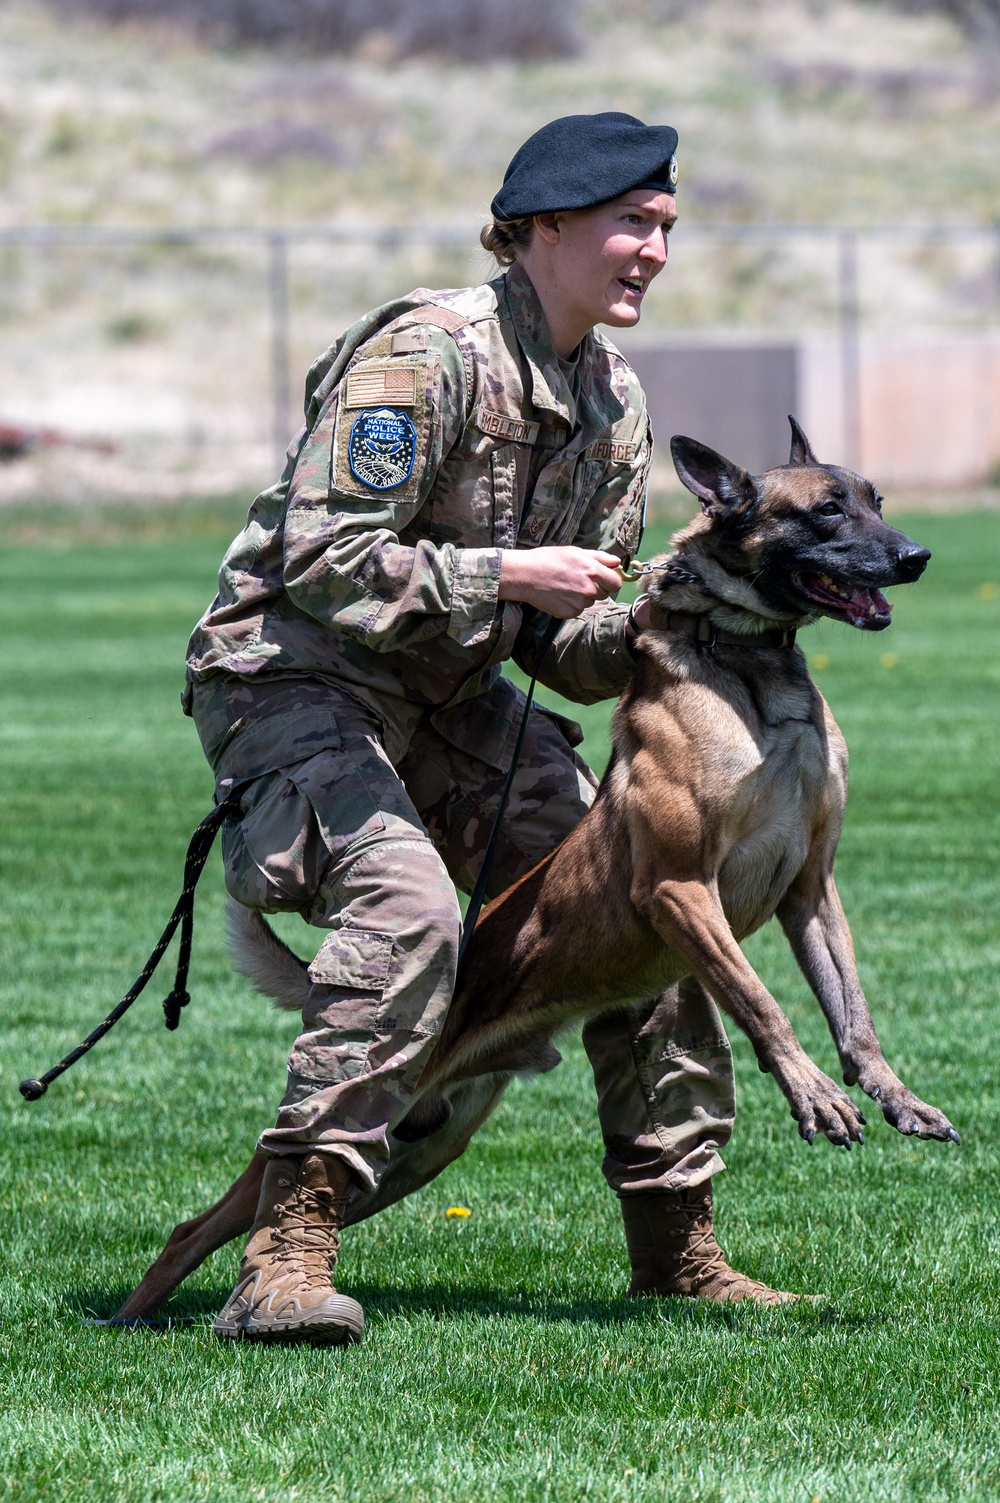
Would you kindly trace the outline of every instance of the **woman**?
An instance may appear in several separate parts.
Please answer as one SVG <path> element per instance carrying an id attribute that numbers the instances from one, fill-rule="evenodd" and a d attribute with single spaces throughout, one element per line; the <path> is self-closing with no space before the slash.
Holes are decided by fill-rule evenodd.
<path id="1" fill-rule="evenodd" d="M 648 285 L 666 264 L 666 235 L 675 219 L 676 133 L 617 113 L 557 119 L 530 138 L 512 159 L 482 242 L 508 270 L 487 286 L 448 292 L 419 291 L 369 313 L 312 367 L 306 386 L 306 423 L 277 486 L 259 496 L 222 565 L 219 594 L 191 638 L 187 702 L 221 789 L 241 788 L 244 817 L 223 835 L 227 887 L 246 906 L 294 910 L 328 932 L 310 969 L 311 989 L 276 1125 L 259 1140 L 269 1162 L 238 1285 L 214 1327 L 222 1335 L 331 1341 L 360 1340 L 364 1312 L 330 1283 L 346 1206 L 375 1189 L 452 995 L 461 925 L 455 886 L 470 889 L 482 858 L 524 701 L 499 668 L 510 657 L 550 687 L 585 704 L 621 693 L 630 673 L 629 635 L 645 623 L 611 600 L 640 539 L 650 441 L 642 391 L 625 360 L 594 328 L 636 325 Z M 729 1048 L 715 1007 L 698 998 L 592 1020 L 583 1035 L 597 1083 L 608 1181 L 620 1196 L 634 1265 L 633 1292 L 680 1292 L 771 1301 L 779 1296 L 727 1268 L 711 1234 L 709 1183 L 733 1120 Z M 578 728 L 534 709 L 503 829 L 491 891 L 500 892 L 566 836 L 592 802 L 596 780 L 574 751 Z M 547 651 L 542 640 L 553 616 L 564 622 Z"/>

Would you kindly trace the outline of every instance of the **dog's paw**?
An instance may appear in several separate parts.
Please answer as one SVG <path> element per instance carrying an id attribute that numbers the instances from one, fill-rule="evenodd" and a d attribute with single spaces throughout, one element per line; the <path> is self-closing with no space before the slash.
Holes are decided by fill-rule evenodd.
<path id="1" fill-rule="evenodd" d="M 864 1144 L 863 1129 L 867 1121 L 852 1099 L 832 1080 L 817 1069 L 810 1079 L 799 1084 L 792 1097 L 792 1115 L 796 1119 L 800 1136 L 811 1144 L 817 1134 L 824 1136 L 833 1144 L 850 1149 L 853 1142 Z"/>
<path id="2" fill-rule="evenodd" d="M 905 1087 L 891 1093 L 872 1091 L 872 1096 L 878 1101 L 887 1122 L 903 1135 L 911 1135 L 923 1138 L 960 1143 L 960 1135 L 944 1114 L 932 1106 L 922 1101 Z"/>

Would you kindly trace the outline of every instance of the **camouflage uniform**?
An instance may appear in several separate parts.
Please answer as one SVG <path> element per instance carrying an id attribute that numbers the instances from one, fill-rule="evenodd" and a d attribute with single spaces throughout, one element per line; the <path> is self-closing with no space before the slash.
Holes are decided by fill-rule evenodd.
<path id="1" fill-rule="evenodd" d="M 419 291 L 367 315 L 313 366 L 307 383 L 305 424 L 278 484 L 258 497 L 221 567 L 219 594 L 191 637 L 186 700 L 221 788 L 243 785 L 244 818 L 223 831 L 227 887 L 240 901 L 265 911 L 292 909 L 328 932 L 310 968 L 311 990 L 276 1127 L 262 1135 L 261 1148 L 276 1154 L 316 1145 L 345 1158 L 363 1188 L 373 1189 L 388 1158 L 391 1127 L 403 1114 L 450 1003 L 461 924 L 454 884 L 469 890 L 478 871 L 523 708 L 523 696 L 499 671 L 506 657 L 534 670 L 548 617 L 498 598 L 501 549 L 551 544 L 603 549 L 628 559 L 639 545 L 650 442 L 642 392 L 624 358 L 597 333 L 584 339 L 575 368 L 555 358 L 532 285 L 517 265 L 492 284 L 454 292 Z M 583 1031 L 597 1084 L 608 1180 L 617 1190 L 672 1189 L 703 1182 L 722 1166 L 717 1152 L 732 1131 L 733 1089 L 728 1045 L 714 1003 L 699 992 L 595 1019 Z M 496 894 L 531 867 L 572 829 L 594 798 L 595 779 L 576 752 L 580 728 L 538 708 L 532 714 L 491 886 Z M 581 703 L 612 697 L 626 685 L 631 666 L 624 639 L 625 608 L 609 602 L 563 624 L 540 665 L 539 681 Z"/>

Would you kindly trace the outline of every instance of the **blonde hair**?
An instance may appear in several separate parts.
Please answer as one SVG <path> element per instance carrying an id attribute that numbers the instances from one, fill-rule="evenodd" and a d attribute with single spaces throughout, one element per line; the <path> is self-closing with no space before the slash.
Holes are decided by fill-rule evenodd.
<path id="1" fill-rule="evenodd" d="M 484 226 L 480 233 L 480 241 L 484 249 L 492 254 L 501 267 L 509 267 L 516 261 L 518 250 L 526 248 L 531 240 L 534 222 L 532 216 L 506 221 L 494 220 L 491 224 Z"/>

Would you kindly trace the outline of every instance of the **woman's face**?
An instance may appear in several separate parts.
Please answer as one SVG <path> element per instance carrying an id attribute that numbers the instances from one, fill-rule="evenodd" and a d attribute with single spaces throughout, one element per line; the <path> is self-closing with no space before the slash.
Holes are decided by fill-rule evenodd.
<path id="1" fill-rule="evenodd" d="M 562 318 L 585 331 L 598 324 L 629 328 L 639 322 L 643 298 L 652 279 L 661 271 L 667 260 L 666 237 L 677 218 L 674 195 L 650 189 L 636 189 L 592 209 L 537 216 L 536 232 L 549 246 L 550 291 L 558 298 Z"/>

